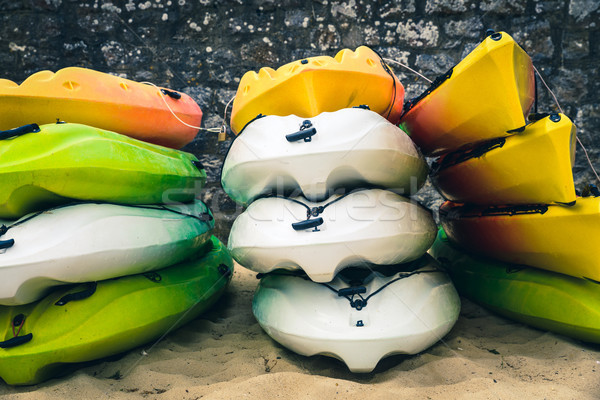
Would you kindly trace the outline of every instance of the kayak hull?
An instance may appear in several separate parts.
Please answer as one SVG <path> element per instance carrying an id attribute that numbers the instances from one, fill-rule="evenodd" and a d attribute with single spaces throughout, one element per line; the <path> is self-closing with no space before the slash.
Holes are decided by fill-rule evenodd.
<path id="1" fill-rule="evenodd" d="M 200 315 L 220 297 L 231 278 L 233 264 L 224 246 L 214 237 L 210 240 L 209 252 L 194 259 L 171 267 L 146 274 L 130 276 L 98 282 L 94 292 L 89 297 L 78 300 L 72 300 L 63 305 L 55 304 L 70 294 L 89 291 L 89 284 L 56 290 L 38 302 L 27 305 L 11 307 L 0 306 L 0 338 L 6 341 L 14 338 L 13 324 L 17 316 L 22 315 L 24 319 L 22 326 L 15 329 L 24 342 L 12 347 L 0 348 L 0 377 L 9 385 L 29 385 L 39 383 L 61 374 L 82 362 L 90 361 L 127 351 L 156 339 Z M 30 341 L 24 340 L 31 334 Z"/>
<path id="2" fill-rule="evenodd" d="M 141 140 L 173 148 L 181 148 L 194 139 L 199 130 L 182 124 L 177 118 L 187 124 L 200 127 L 202 113 L 197 103 L 186 94 L 152 86 L 86 68 L 70 67 L 55 72 L 41 71 L 30 76 L 20 85 L 8 80 L 0 79 L 0 130 L 10 129 L 30 123 L 45 124 L 55 123 L 57 120 L 88 125 L 115 132 Z M 174 93 L 173 97 L 163 93 Z"/>
<path id="3" fill-rule="evenodd" d="M 382 358 L 395 354 L 416 354 L 432 346 L 450 331 L 459 316 L 460 302 L 457 292 L 447 275 L 436 267 L 437 263 L 427 256 L 415 262 L 414 274 L 400 279 L 404 271 L 386 276 L 376 272 L 370 272 L 371 278 L 362 285 L 367 290 L 361 297 L 366 297 L 383 287 L 379 293 L 369 298 L 365 306 L 358 310 L 350 305 L 350 301 L 324 285 L 310 281 L 306 277 L 278 274 L 270 274 L 263 277 L 255 293 L 253 301 L 253 312 L 260 325 L 271 338 L 298 354 L 309 356 L 320 354 L 336 358 L 345 363 L 352 372 L 361 373 L 371 372 Z M 339 275 L 329 286 L 337 290 L 350 287 Z"/>
<path id="4" fill-rule="evenodd" d="M 408 136 L 397 127 L 375 112 L 359 108 L 352 108 L 322 114 L 310 119 L 293 116 L 267 116 L 256 120 L 249 124 L 233 143 L 225 160 L 222 172 L 222 186 L 229 196 L 237 202 L 246 205 L 258 197 L 270 193 L 282 195 L 290 194 L 303 196 L 312 201 L 324 201 L 337 190 L 345 189 L 349 190 L 367 185 L 390 188 L 407 196 L 416 193 L 425 182 L 427 171 L 427 164 Z M 289 135 L 300 135 L 308 131 L 308 140 L 288 140 Z"/>
<path id="5" fill-rule="evenodd" d="M 365 46 L 360 46 L 355 51 L 344 49 L 337 53 L 335 57 L 323 56 L 313 57 L 288 63 L 275 70 L 267 67 L 261 68 L 259 72 L 249 71 L 241 78 L 233 105 L 230 124 L 234 133 L 240 133 L 247 124 L 260 114 L 286 116 L 291 114 L 306 118 L 312 118 L 324 112 L 330 112 L 345 108 L 366 105 L 372 110 L 387 118 L 393 123 L 397 123 L 402 109 L 404 97 L 404 88 L 398 79 L 377 53 Z"/>
<path id="6" fill-rule="evenodd" d="M 492 259 L 472 255 L 451 244 L 441 229 L 438 237 L 430 250 L 430 254 L 440 261 L 451 277 L 459 293 L 473 301 L 503 316 L 537 328 L 554 332 L 588 342 L 600 343 L 600 290 L 599 283 L 526 266 L 500 262 Z"/>

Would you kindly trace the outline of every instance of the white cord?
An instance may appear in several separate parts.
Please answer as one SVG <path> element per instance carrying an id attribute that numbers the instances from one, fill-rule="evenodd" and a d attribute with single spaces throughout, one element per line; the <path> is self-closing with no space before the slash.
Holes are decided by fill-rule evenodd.
<path id="1" fill-rule="evenodd" d="M 591 160 L 588 154 L 587 150 L 577 135 L 576 140 L 582 149 L 589 165 L 597 180 L 600 184 L 600 177 L 595 169 Z M 546 83 L 538 70 L 533 66 L 535 72 L 538 76 L 543 84 L 552 96 L 560 112 L 564 114 L 563 110 L 558 101 L 555 95 Z"/>
<path id="2" fill-rule="evenodd" d="M 154 87 L 159 90 L 158 91 L 163 101 L 171 113 L 179 122 L 188 127 L 195 129 L 218 133 L 221 132 L 221 128 L 204 128 L 197 126 L 192 125 L 185 122 L 178 117 L 174 112 L 166 100 L 164 95 L 159 87 L 154 84 L 150 82 L 141 82 L 142 84 L 146 84 Z"/>
<path id="3" fill-rule="evenodd" d="M 430 83 L 432 83 L 432 80 L 429 79 L 420 73 L 406 65 L 397 61 L 391 59 L 383 58 L 383 60 L 389 63 L 389 62 L 400 65 L 401 66 L 407 69 L 424 79 Z"/>
<path id="4" fill-rule="evenodd" d="M 564 114 L 563 110 L 560 105 L 556 97 L 553 92 L 546 83 L 541 75 L 534 65 L 533 67 L 535 69 L 534 70 L 540 79 L 543 84 L 552 96 L 560 112 Z"/>
<path id="5" fill-rule="evenodd" d="M 224 112 L 222 125 L 219 131 L 218 141 L 221 142 L 225 140 L 226 139 L 227 121 L 226 117 L 227 115 L 227 110 L 229 106 L 235 98 L 235 94 L 229 101 L 226 105 Z"/>

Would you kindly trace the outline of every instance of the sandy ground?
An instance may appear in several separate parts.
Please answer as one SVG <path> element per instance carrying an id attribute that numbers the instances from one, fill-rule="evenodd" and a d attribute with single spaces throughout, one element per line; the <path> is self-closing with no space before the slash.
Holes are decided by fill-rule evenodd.
<path id="1" fill-rule="evenodd" d="M 238 266 L 227 293 L 210 312 L 168 336 L 160 342 L 136 349 L 122 356 L 88 365 L 62 378 L 52 380 L 40 385 L 14 388 L 0 382 L 0 397 L 8 399 L 101 399 L 105 398 L 130 399 L 229 399 L 258 398 L 301 399 L 305 398 L 360 399 L 503 399 L 525 398 L 546 399 L 600 399 L 600 346 L 592 346 L 560 336 L 530 328 L 493 315 L 476 305 L 464 299 L 460 319 L 451 332 L 438 344 L 417 356 L 393 356 L 381 361 L 373 373 L 363 375 L 350 373 L 342 362 L 324 356 L 304 357 L 287 350 L 273 341 L 263 332 L 251 313 L 251 300 L 258 281 L 253 272 Z"/>

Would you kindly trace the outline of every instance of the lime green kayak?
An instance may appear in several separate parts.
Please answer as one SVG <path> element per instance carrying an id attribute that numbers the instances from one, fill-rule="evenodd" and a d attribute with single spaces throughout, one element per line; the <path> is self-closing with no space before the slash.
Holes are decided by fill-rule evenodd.
<path id="1" fill-rule="evenodd" d="M 450 243 L 443 230 L 439 229 L 438 236 L 430 252 L 447 270 L 460 294 L 508 318 L 539 328 L 588 342 L 600 343 L 600 284 L 593 281 L 520 265 L 509 264 L 482 257 L 472 256 L 460 250 Z"/>
<path id="2" fill-rule="evenodd" d="M 123 352 L 157 339 L 164 334 L 195 318 L 213 304 L 220 296 L 231 279 L 233 268 L 232 260 L 223 244 L 214 235 L 201 252 L 199 258 L 153 272 L 63 288 L 55 291 L 36 303 L 19 306 L 0 306 L 0 377 L 7 383 L 13 385 L 36 384 L 71 369 L 65 365 L 94 360 Z"/>
<path id="3" fill-rule="evenodd" d="M 31 212 L 45 209 L 74 200 L 93 200 L 124 204 L 150 204 L 192 201 L 205 182 L 206 174 L 196 158 L 191 154 L 147 143 L 112 132 L 80 124 L 57 123 L 39 126 L 34 124 L 8 131 L 0 131 L 0 218 L 15 219 Z"/>

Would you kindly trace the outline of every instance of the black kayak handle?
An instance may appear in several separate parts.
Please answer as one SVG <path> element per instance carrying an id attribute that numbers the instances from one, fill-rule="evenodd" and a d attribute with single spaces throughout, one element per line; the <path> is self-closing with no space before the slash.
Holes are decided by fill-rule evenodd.
<path id="1" fill-rule="evenodd" d="M 40 132 L 40 127 L 36 124 L 29 124 L 20 127 L 8 130 L 0 131 L 0 140 L 3 140 L 23 135 L 29 133 L 33 133 Z"/>
<path id="2" fill-rule="evenodd" d="M 181 94 L 177 92 L 162 88 L 161 91 L 164 95 L 167 95 L 172 98 L 177 100 L 181 98 Z"/>
<path id="3" fill-rule="evenodd" d="M 70 293 L 60 298 L 55 304 L 55 305 L 59 306 L 63 306 L 72 301 L 76 301 L 85 299 L 91 296 L 95 293 L 97 286 L 97 282 L 89 282 L 87 288 L 79 292 L 74 293 Z"/>
<path id="4" fill-rule="evenodd" d="M 286 135 L 287 142 L 293 142 L 298 141 L 302 139 L 305 142 L 311 142 L 312 138 L 317 132 L 316 128 L 312 124 L 310 120 L 304 120 L 300 127 L 299 131 Z"/>
<path id="5" fill-rule="evenodd" d="M 339 297 L 350 296 L 358 294 L 366 293 L 366 287 L 364 286 L 354 286 L 356 287 L 351 287 L 339 289 L 338 291 L 338 295 Z"/>
<path id="6" fill-rule="evenodd" d="M 21 336 L 14 337 L 8 340 L 1 342 L 0 343 L 0 348 L 5 348 L 3 349 L 15 347 L 26 343 L 32 340 L 33 335 L 30 332 L 29 334 Z"/>
<path id="7" fill-rule="evenodd" d="M 318 226 L 322 225 L 324 221 L 322 217 L 317 218 L 313 219 L 308 219 L 304 221 L 297 222 L 292 224 L 293 229 L 297 231 L 302 230 L 304 230 L 314 228 L 313 232 L 314 231 L 319 231 Z"/>
<path id="8" fill-rule="evenodd" d="M 286 135 L 286 140 L 287 138 L 288 142 L 293 142 L 298 141 L 302 139 L 306 142 L 310 142 L 312 140 L 312 136 L 313 136 L 317 133 L 316 128 L 313 127 L 305 130 L 302 130 L 289 134 Z"/>
<path id="9" fill-rule="evenodd" d="M 7 240 L 0 240 L 0 250 L 5 249 L 7 249 L 13 246 L 14 244 L 14 239 L 11 239 Z"/>

